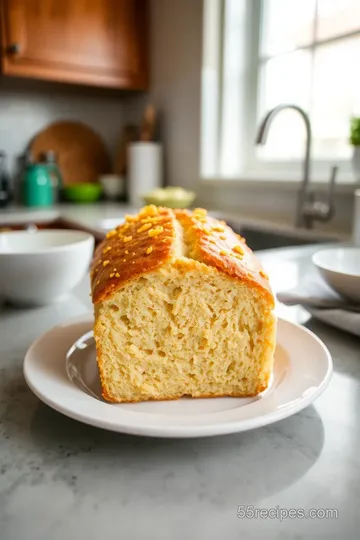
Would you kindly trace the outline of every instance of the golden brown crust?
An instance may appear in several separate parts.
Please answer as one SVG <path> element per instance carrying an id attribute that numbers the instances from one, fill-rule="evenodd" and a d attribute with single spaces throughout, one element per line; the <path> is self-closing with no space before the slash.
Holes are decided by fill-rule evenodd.
<path id="1" fill-rule="evenodd" d="M 164 264 L 171 256 L 174 247 L 175 229 L 174 224 L 175 218 L 173 212 L 169 209 L 150 206 L 145 208 L 136 216 L 128 216 L 126 222 L 108 233 L 106 239 L 97 247 L 91 267 L 91 275 L 92 297 L 94 304 L 101 302 L 122 287 L 125 283 L 154 270 Z"/>
<path id="2" fill-rule="evenodd" d="M 241 281 L 246 282 L 259 289 L 267 296 L 272 308 L 274 307 L 274 300 L 268 277 L 264 272 L 260 263 L 246 243 L 246 240 L 237 234 L 223 222 L 211 217 L 203 209 L 198 209 L 193 212 L 186 210 L 175 210 L 176 217 L 182 224 L 188 238 L 188 242 L 193 246 L 192 257 L 227 274 L 232 277 L 241 279 Z"/>
<path id="3" fill-rule="evenodd" d="M 92 298 L 94 305 L 108 298 L 126 283 L 160 267 L 170 260 L 175 250 L 176 220 L 180 222 L 183 228 L 189 257 L 216 269 L 235 279 L 239 279 L 258 289 L 268 298 L 270 310 L 275 304 L 268 279 L 260 264 L 244 240 L 223 222 L 208 216 L 205 210 L 197 209 L 192 212 L 187 210 L 172 210 L 160 207 L 149 206 L 142 209 L 137 216 L 129 216 L 124 224 L 109 232 L 106 238 L 97 249 L 92 263 L 91 272 Z"/>

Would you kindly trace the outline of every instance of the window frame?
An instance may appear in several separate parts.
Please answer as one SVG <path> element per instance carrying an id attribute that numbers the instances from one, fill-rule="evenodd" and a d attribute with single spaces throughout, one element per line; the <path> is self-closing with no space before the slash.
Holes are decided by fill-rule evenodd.
<path id="1" fill-rule="evenodd" d="M 208 25 L 210 9 L 213 23 L 216 27 L 217 45 L 212 44 L 213 51 L 216 51 L 217 58 L 213 65 L 213 84 L 216 88 L 216 92 L 209 92 L 209 85 L 204 76 L 204 63 L 202 75 L 201 154 L 201 177 L 204 181 L 227 180 L 288 182 L 298 181 L 301 176 L 303 159 L 293 159 L 286 161 L 274 161 L 257 158 L 255 140 L 258 127 L 257 115 L 260 64 L 270 58 L 275 58 L 278 54 L 260 57 L 259 51 L 262 16 L 265 0 L 237 0 L 237 3 L 242 3 L 244 8 L 243 39 L 239 53 L 242 57 L 244 75 L 238 83 L 239 87 L 241 117 L 232 121 L 241 123 L 242 127 L 238 143 L 242 150 L 242 161 L 237 170 L 226 171 L 222 162 L 225 149 L 229 146 L 226 133 L 227 129 L 224 119 L 224 98 L 226 70 L 224 59 L 226 16 L 226 0 L 205 0 L 204 11 L 203 45 L 205 52 L 209 41 Z M 331 167 L 336 163 L 339 167 L 337 182 L 351 186 L 355 184 L 350 159 L 311 159 L 311 179 L 316 183 L 323 184 L 329 181 Z M 321 40 L 312 39 L 311 44 L 293 50 L 311 49 L 313 51 L 320 45 L 340 41 L 359 34 L 360 30 Z M 216 114 L 216 122 L 208 123 L 207 118 L 211 105 Z M 213 156 L 210 168 L 207 159 L 209 155 Z M 212 145 L 208 142 L 212 136 Z"/>

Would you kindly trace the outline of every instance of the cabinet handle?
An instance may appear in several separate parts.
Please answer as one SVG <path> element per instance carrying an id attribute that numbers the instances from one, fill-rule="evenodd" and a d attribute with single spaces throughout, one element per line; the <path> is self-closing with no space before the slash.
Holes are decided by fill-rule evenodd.
<path id="1" fill-rule="evenodd" d="M 20 47 L 19 43 L 13 43 L 9 45 L 8 44 L 7 50 L 6 48 L 8 54 L 11 54 L 16 55 L 20 53 Z"/>

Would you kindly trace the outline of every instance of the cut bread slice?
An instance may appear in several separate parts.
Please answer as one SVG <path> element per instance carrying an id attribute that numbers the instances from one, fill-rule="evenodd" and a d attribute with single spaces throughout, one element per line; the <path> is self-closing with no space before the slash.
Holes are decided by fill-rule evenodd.
<path id="1" fill-rule="evenodd" d="M 96 343 L 98 362 L 104 398 L 112 402 L 130 402 L 173 399 L 182 397 L 249 396 L 257 395 L 267 387 L 272 370 L 276 322 L 273 312 L 274 302 L 267 277 L 244 240 L 223 224 L 207 216 L 205 211 L 175 211 L 147 206 L 137 217 L 129 217 L 125 224 L 112 232 L 96 252 L 92 270 L 93 299 L 95 308 L 94 336 Z"/>

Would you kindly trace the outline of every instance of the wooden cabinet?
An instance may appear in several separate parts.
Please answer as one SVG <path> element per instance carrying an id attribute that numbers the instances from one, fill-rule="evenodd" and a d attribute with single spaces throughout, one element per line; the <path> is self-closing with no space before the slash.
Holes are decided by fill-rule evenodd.
<path id="1" fill-rule="evenodd" d="M 148 27 L 147 0 L 0 0 L 2 60 L 2 72 L 7 75 L 27 77 L 98 86 L 134 89 L 146 89 L 148 85 Z"/>

